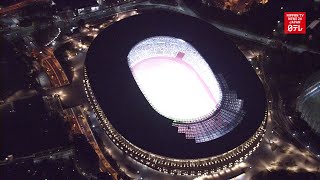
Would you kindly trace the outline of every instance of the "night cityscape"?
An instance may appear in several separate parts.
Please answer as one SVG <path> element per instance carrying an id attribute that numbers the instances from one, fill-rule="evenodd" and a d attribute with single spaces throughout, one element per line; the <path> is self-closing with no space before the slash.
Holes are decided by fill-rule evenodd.
<path id="1" fill-rule="evenodd" d="M 320 0 L 102 0 L 1 0 L 0 8 L 0 180 L 125 180 L 134 179 L 211 180 L 278 180 L 320 180 Z"/>

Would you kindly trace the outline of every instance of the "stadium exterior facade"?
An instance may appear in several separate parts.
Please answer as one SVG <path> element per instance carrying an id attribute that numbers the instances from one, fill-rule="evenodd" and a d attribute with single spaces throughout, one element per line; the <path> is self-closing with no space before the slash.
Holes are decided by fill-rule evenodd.
<path id="1" fill-rule="evenodd" d="M 196 159 L 178 159 L 161 156 L 144 150 L 138 147 L 131 143 L 127 140 L 120 134 L 117 131 L 111 124 L 101 108 L 98 103 L 91 88 L 87 72 L 85 69 L 84 80 L 84 84 L 86 93 L 91 106 L 103 129 L 108 136 L 118 148 L 133 159 L 153 169 L 166 173 L 178 175 L 198 175 L 219 173 L 221 171 L 234 168 L 242 162 L 256 150 L 259 146 L 265 133 L 266 129 L 267 112 L 265 113 L 265 117 L 261 123 L 260 127 L 257 129 L 256 133 L 241 145 L 231 150 L 220 155 L 215 156 L 206 158 Z"/>
<path id="2" fill-rule="evenodd" d="M 265 108 L 262 112 L 261 120 L 257 120 L 257 125 L 249 136 L 244 140 L 237 144 L 232 148 L 230 148 L 222 153 L 215 154 L 210 156 L 199 158 L 198 157 L 192 158 L 180 158 L 161 155 L 144 149 L 133 143 L 120 133 L 119 133 L 110 120 L 110 116 L 106 112 L 105 105 L 101 106 L 101 97 L 95 95 L 96 93 L 96 85 L 92 85 L 92 76 L 89 71 L 92 65 L 87 65 L 84 69 L 84 86 L 87 97 L 92 109 L 105 133 L 110 139 L 122 152 L 130 157 L 137 162 L 138 162 L 155 170 L 165 173 L 175 175 L 193 175 L 214 174 L 230 170 L 237 167 L 241 163 L 255 151 L 259 146 L 264 136 L 266 129 L 267 112 Z M 217 108 L 218 109 L 225 105 L 227 105 L 238 101 L 230 101 L 225 94 L 228 94 L 227 82 L 223 79 L 223 73 L 220 77 L 218 72 L 217 80 L 222 90 L 222 99 Z M 239 113 L 235 115 L 237 120 L 241 121 L 244 112 L 239 111 Z M 172 125 L 179 127 L 179 122 L 175 121 Z M 157 14 L 154 19 L 159 18 Z M 133 44 L 138 44 L 135 40 Z M 262 103 L 265 103 L 263 99 L 262 97 Z M 251 114 L 249 110 L 247 114 Z M 238 126 L 236 122 L 234 126 Z M 214 140 L 216 137 L 209 140 Z"/>

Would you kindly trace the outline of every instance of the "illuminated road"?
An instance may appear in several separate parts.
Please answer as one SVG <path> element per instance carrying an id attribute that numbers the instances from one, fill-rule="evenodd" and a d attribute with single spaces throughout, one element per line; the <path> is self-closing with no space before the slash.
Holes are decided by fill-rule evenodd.
<path id="1" fill-rule="evenodd" d="M 25 51 L 24 52 L 25 54 L 32 57 L 40 64 L 42 70 L 46 73 L 50 81 L 52 88 L 54 88 L 69 85 L 70 83 L 65 73 L 62 68 L 60 63 L 55 57 L 53 53 L 52 49 L 44 47 L 40 47 L 34 43 L 32 37 L 28 36 L 22 38 L 24 39 L 27 49 L 31 52 Z"/>
<path id="2" fill-rule="evenodd" d="M 23 162 L 32 160 L 35 163 L 48 159 L 52 160 L 54 159 L 69 158 L 73 156 L 74 156 L 74 149 L 72 148 L 53 148 L 55 149 L 51 149 L 35 153 L 27 156 L 16 158 L 10 161 L 11 160 L 5 161 L 0 161 L 0 166 L 3 165 L 14 163 L 18 164 L 21 163 L 25 163 Z"/>
<path id="3" fill-rule="evenodd" d="M 39 63 L 48 76 L 50 80 L 52 87 L 59 87 L 67 85 L 71 84 L 70 83 L 59 62 L 54 56 L 52 50 L 51 50 L 47 48 L 40 48 L 34 47 L 32 54 L 33 56 Z"/>
<path id="4" fill-rule="evenodd" d="M 48 0 L 25 0 L 23 1 L 10 6 L 0 9 L 0 16 L 2 16 L 9 13 L 14 13 L 18 10 L 34 3 L 42 2 L 47 3 L 51 1 Z"/>
<path id="5" fill-rule="evenodd" d="M 95 138 L 88 123 L 88 120 L 86 116 L 82 107 L 80 106 L 78 106 L 70 109 L 72 109 L 72 112 L 77 121 L 78 122 L 82 132 L 86 137 L 88 141 L 91 145 L 97 154 L 99 158 L 100 162 L 100 169 L 102 172 L 106 172 L 107 171 L 112 175 L 114 179 L 117 179 L 117 172 L 114 170 L 106 159 L 101 151 L 99 146 L 95 139 Z"/>
<path id="6" fill-rule="evenodd" d="M 24 99 L 29 98 L 38 94 L 38 92 L 36 90 L 32 89 L 28 90 L 22 89 L 23 90 L 19 90 L 14 93 L 2 101 L 4 101 L 1 105 L 0 103 L 0 108 L 5 105 L 9 104 L 15 101 Z"/>

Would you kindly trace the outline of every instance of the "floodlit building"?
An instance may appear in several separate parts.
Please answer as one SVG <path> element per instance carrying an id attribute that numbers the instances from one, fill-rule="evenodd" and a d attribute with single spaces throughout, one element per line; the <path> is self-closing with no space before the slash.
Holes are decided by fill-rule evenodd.
<path id="1" fill-rule="evenodd" d="M 303 93 L 299 96 L 297 104 L 297 109 L 300 113 L 301 111 L 301 116 L 316 133 L 320 134 L 320 110 L 319 112 L 320 106 L 320 71 L 313 75 L 305 82 L 304 89 Z"/>
<path id="2" fill-rule="evenodd" d="M 205 174 L 213 174 L 230 170 L 236 167 L 248 157 L 258 148 L 265 132 L 267 114 L 266 99 L 263 86 L 250 64 L 236 46 L 220 31 L 206 22 L 190 16 L 164 11 L 166 12 L 148 12 L 120 20 L 101 32 L 92 43 L 88 50 L 84 71 L 84 88 L 91 106 L 101 126 L 102 136 L 109 138 L 116 147 L 134 161 L 157 171 L 174 175 L 186 175 L 197 176 Z M 115 154 L 113 158 L 117 160 Z"/>

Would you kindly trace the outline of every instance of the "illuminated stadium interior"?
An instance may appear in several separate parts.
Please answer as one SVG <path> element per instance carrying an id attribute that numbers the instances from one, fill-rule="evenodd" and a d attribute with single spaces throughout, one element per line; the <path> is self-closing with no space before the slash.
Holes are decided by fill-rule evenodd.
<path id="1" fill-rule="evenodd" d="M 153 37 L 148 39 L 144 40 L 133 47 L 128 56 L 128 60 L 129 66 L 140 89 L 153 108 L 162 115 L 170 119 L 181 122 L 188 121 L 202 120 L 212 115 L 217 108 L 221 101 L 221 90 L 218 83 L 209 66 L 197 51 L 191 45 L 180 39 L 169 37 Z"/>
<path id="2" fill-rule="evenodd" d="M 228 97 L 233 104 L 229 105 L 224 104 L 223 109 L 214 115 L 214 112 L 220 107 L 222 98 L 222 91 L 216 78 L 209 66 L 203 58 L 193 46 L 183 40 L 171 37 L 163 36 L 159 36 L 149 38 L 140 42 L 131 49 L 128 56 L 128 63 L 134 78 L 143 94 L 155 111 L 169 119 L 175 121 L 174 126 L 178 127 L 178 132 L 185 134 L 187 139 L 195 139 L 197 143 L 209 141 L 217 138 L 231 131 L 242 119 L 242 101 L 237 99 L 235 93 L 231 93 Z"/>
<path id="3" fill-rule="evenodd" d="M 115 23 L 99 33 L 88 49 L 85 65 L 84 85 L 87 96 L 93 110 L 106 136 L 125 154 L 135 160 L 147 166 L 162 172 L 179 173 L 191 173 L 191 169 L 196 168 L 201 169 L 201 174 L 205 171 L 216 171 L 220 168 L 231 167 L 241 162 L 252 153 L 259 145 L 265 131 L 267 113 L 264 89 L 259 79 L 250 64 L 236 46 L 219 30 L 204 21 L 188 16 L 171 12 L 161 12 L 148 12 L 127 18 Z M 165 19 L 166 23 L 159 23 Z"/>

